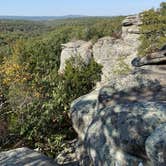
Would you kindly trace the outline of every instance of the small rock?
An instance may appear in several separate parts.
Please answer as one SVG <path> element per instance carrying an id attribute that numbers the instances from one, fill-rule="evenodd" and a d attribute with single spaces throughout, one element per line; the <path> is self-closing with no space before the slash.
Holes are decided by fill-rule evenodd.
<path id="1" fill-rule="evenodd" d="M 20 149 L 9 150 L 11 151 L 1 152 L 0 155 L 0 166 L 57 166 L 57 164 L 51 159 L 46 156 L 35 151 L 27 148 L 18 148 Z"/>

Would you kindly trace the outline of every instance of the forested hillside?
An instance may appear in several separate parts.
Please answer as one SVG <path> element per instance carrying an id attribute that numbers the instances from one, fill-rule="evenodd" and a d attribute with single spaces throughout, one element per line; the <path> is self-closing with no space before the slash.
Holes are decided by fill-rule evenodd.
<path id="1" fill-rule="evenodd" d="M 100 79 L 102 66 L 98 64 L 92 59 L 88 65 L 83 62 L 80 57 L 77 63 L 80 65 L 74 67 L 72 58 L 67 62 L 65 70 L 63 74 L 58 73 L 60 62 L 60 56 L 62 49 L 60 44 L 81 39 L 87 41 L 92 40 L 93 43 L 98 39 L 105 36 L 111 36 L 117 39 L 121 37 L 121 23 L 124 17 L 118 17 L 102 18 L 98 17 L 80 18 L 38 22 L 30 21 L 0 20 L 0 115 L 0 151 L 19 147 L 26 146 L 39 149 L 46 154 L 53 157 L 66 146 L 63 143 L 76 137 L 76 134 L 73 130 L 70 119 L 68 115 L 68 110 L 70 105 L 73 100 L 91 91 Z M 156 10 L 152 9 L 141 14 L 143 25 L 140 27 L 142 34 L 140 39 L 142 43 L 139 50 L 139 55 L 144 56 L 159 49 L 166 41 L 166 3 L 162 3 L 160 9 Z"/>
<path id="2" fill-rule="evenodd" d="M 71 40 L 82 39 L 87 41 L 91 39 L 94 41 L 101 37 L 109 35 L 119 38 L 121 31 L 121 22 L 124 17 L 116 17 L 112 18 L 86 18 L 38 22 L 28 21 L 1 20 L 0 47 L 0 101 L 1 107 L 0 111 L 1 115 L 0 120 L 1 125 L 0 130 L 0 150 L 15 148 L 25 145 L 34 148 L 39 148 L 48 155 L 54 156 L 65 147 L 62 146 L 66 140 L 70 140 L 75 137 L 68 114 L 69 105 L 74 99 L 91 91 L 95 85 L 100 79 L 101 70 L 102 66 L 98 64 L 93 60 L 87 65 L 82 62 L 81 57 L 79 60 L 79 67 L 74 68 L 72 64 L 72 59 L 68 62 L 63 75 L 58 75 L 58 70 L 60 62 L 61 44 L 65 43 Z"/>

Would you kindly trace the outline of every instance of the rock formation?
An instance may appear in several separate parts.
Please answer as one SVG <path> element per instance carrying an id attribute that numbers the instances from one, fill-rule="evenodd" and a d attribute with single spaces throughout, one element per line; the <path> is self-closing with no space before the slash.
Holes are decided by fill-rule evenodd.
<path id="1" fill-rule="evenodd" d="M 160 57 L 155 56 L 156 61 L 161 63 L 147 63 L 147 58 L 139 58 L 142 67 L 136 68 L 132 74 L 124 77 L 118 77 L 105 86 L 82 97 L 81 97 L 73 102 L 70 110 L 73 126 L 78 134 L 79 140 L 82 141 L 85 151 L 84 153 L 89 155 L 92 163 L 96 166 L 101 166 L 105 165 L 109 166 L 113 165 L 124 166 L 136 166 L 140 165 L 155 166 L 157 165 L 162 166 L 166 165 L 166 139 L 165 135 L 166 125 L 166 83 L 164 79 L 166 75 L 165 60 L 163 62 Z M 154 58 L 154 55 L 162 55 L 163 50 L 149 56 Z M 149 62 L 153 59 L 149 58 Z"/>
<path id="2" fill-rule="evenodd" d="M 140 67 L 146 65 L 161 64 L 166 62 L 166 47 L 164 51 L 163 48 L 158 52 L 156 52 L 146 56 L 142 58 L 138 58 L 140 57 L 133 59 L 132 64 L 134 65 L 132 66 Z"/>
<path id="3" fill-rule="evenodd" d="M 128 67 L 128 71 L 129 73 L 132 68 L 131 64 L 131 60 L 137 56 L 137 51 L 140 44 L 139 37 L 140 37 L 139 26 L 141 23 L 140 18 L 136 15 L 132 16 L 128 16 L 122 23 L 122 34 L 120 39 L 116 39 L 111 37 L 105 37 L 100 39 L 94 44 L 93 49 L 93 54 L 95 61 L 103 65 L 103 72 L 101 84 L 107 84 L 108 82 L 109 81 L 115 79 L 116 75 L 123 74 L 123 66 L 119 64 L 121 63 L 121 62 L 118 61 L 124 61 L 122 62 L 126 67 L 127 65 Z M 119 67 L 120 72 L 118 73 L 116 72 Z"/>
<path id="4" fill-rule="evenodd" d="M 27 148 L 20 148 L 18 149 L 12 150 L 5 152 L 0 153 L 0 165 L 3 166 L 57 166 L 57 165 L 54 161 L 47 157 L 46 156 L 34 151 Z"/>
<path id="5" fill-rule="evenodd" d="M 138 73 L 143 74 L 143 76 L 148 78 L 152 80 L 160 80 L 160 85 L 161 83 L 164 87 L 166 85 L 166 81 L 165 77 L 166 71 L 166 47 L 165 50 L 163 49 L 164 47 L 160 50 L 161 51 L 156 52 L 141 58 L 140 57 L 134 58 L 132 62 L 133 66 L 137 67 L 135 71 L 140 72 Z"/>
<path id="6" fill-rule="evenodd" d="M 93 55 L 95 60 L 103 65 L 103 72 L 102 81 L 99 88 L 88 94 L 79 98 L 72 103 L 70 111 L 70 115 L 72 120 L 74 129 L 78 134 L 78 138 L 82 145 L 84 152 L 82 152 L 85 156 L 88 154 L 90 160 L 89 165 L 101 166 L 105 165 L 109 166 L 113 165 L 124 166 L 143 166 L 162 166 L 166 165 L 166 138 L 165 134 L 166 126 L 166 83 L 165 79 L 166 73 L 166 49 L 164 45 L 158 52 L 150 54 L 145 57 L 139 58 L 137 57 L 139 44 L 139 26 L 141 22 L 138 16 L 130 16 L 123 21 L 122 34 L 121 39 L 116 39 L 109 37 L 105 37 L 98 40 L 93 47 Z M 116 75 L 113 71 L 115 67 L 117 71 L 117 63 L 120 57 L 123 58 L 125 64 L 129 66 L 130 72 L 124 74 L 120 73 Z M 104 84 L 106 86 L 100 86 Z"/>
<path id="7" fill-rule="evenodd" d="M 142 24 L 138 15 L 133 15 L 135 16 L 128 16 L 122 23 L 122 34 L 120 39 L 113 38 L 108 36 L 106 37 L 100 38 L 93 46 L 91 42 L 80 41 L 70 42 L 62 45 L 61 62 L 59 72 L 63 73 L 63 71 L 65 67 L 65 63 L 69 58 L 73 56 L 74 57 L 81 56 L 86 63 L 88 63 L 88 60 L 93 57 L 97 63 L 101 63 L 103 67 L 102 72 L 103 72 L 102 77 L 100 84 L 103 85 L 108 83 L 108 81 L 115 79 L 116 76 L 120 73 L 121 74 L 128 72 L 132 69 L 131 60 L 137 56 L 137 50 L 140 44 L 139 37 L 140 37 L 139 26 Z M 127 68 L 127 71 L 123 72 L 123 66 L 128 67 Z M 119 73 L 117 71 L 116 73 L 118 67 L 119 69 Z M 124 63 L 122 67 L 121 63 Z"/>
<path id="8" fill-rule="evenodd" d="M 100 166 L 166 166 L 166 83 L 165 79 L 166 75 L 166 46 L 163 46 L 158 52 L 150 54 L 145 57 L 137 57 L 137 50 L 140 44 L 139 37 L 140 36 L 139 27 L 141 25 L 141 21 L 138 15 L 126 17 L 122 24 L 122 34 L 120 39 L 116 39 L 111 37 L 105 37 L 98 40 L 93 46 L 91 42 L 79 41 L 71 42 L 63 45 L 63 50 L 61 56 L 61 64 L 59 72 L 63 72 L 65 68 L 65 62 L 71 57 L 76 57 L 81 56 L 86 63 L 93 57 L 95 61 L 103 65 L 103 71 L 102 80 L 94 91 L 77 99 L 71 104 L 70 115 L 74 128 L 78 135 L 78 141 L 71 143 L 71 148 L 61 153 L 56 160 L 60 165 L 65 165 Z M 10 157 L 5 157 L 4 152 L 0 156 L 0 166 L 8 159 L 10 160 Z M 71 159 L 73 162 L 69 163 Z"/>
<path id="9" fill-rule="evenodd" d="M 63 73 L 63 72 L 65 68 L 65 62 L 71 58 L 72 57 L 76 58 L 80 56 L 85 62 L 86 63 L 88 64 L 89 61 L 92 57 L 92 44 L 91 42 L 87 42 L 80 40 L 78 40 L 80 41 L 70 42 L 66 44 L 62 44 L 62 48 L 63 48 L 61 55 L 61 59 L 60 62 L 61 62 L 60 66 L 59 73 Z"/>

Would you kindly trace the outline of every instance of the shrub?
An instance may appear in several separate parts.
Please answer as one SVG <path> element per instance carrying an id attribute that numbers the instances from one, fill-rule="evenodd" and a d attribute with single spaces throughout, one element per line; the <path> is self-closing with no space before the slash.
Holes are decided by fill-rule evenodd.
<path id="1" fill-rule="evenodd" d="M 141 30 L 142 34 L 140 38 L 141 42 L 141 45 L 139 49 L 139 55 L 142 56 L 148 55 L 148 54 L 156 51 L 166 43 L 166 17 L 165 13 L 166 9 L 165 7 L 165 3 L 161 3 L 161 8 L 156 11 L 153 9 L 146 11 L 142 13 L 142 19 L 143 25 L 142 23 Z"/>
<path id="2" fill-rule="evenodd" d="M 69 140 L 74 138 L 75 134 L 72 128 L 71 121 L 68 115 L 68 110 L 70 106 L 71 101 L 87 93 L 92 90 L 96 83 L 96 82 L 100 80 L 101 70 L 101 66 L 99 65 L 93 60 L 87 65 L 79 58 L 78 62 L 78 66 L 73 66 L 74 59 L 72 58 L 66 63 L 66 68 L 63 75 L 58 75 L 56 70 L 52 70 L 52 72 L 48 73 L 47 80 L 39 80 L 38 75 L 35 81 L 40 81 L 35 84 L 40 86 L 41 89 L 38 97 L 32 96 L 38 89 L 37 87 L 26 92 L 32 92 L 29 94 L 24 94 L 26 93 L 25 87 L 19 86 L 21 85 L 10 86 L 8 96 L 8 100 L 12 106 L 12 107 L 17 106 L 15 110 L 10 117 L 10 132 L 19 134 L 24 140 L 29 140 L 31 147 L 33 143 L 33 148 L 39 148 L 43 152 L 48 155 L 54 157 L 60 150 L 64 149 L 63 144 L 65 140 Z M 26 103 L 22 103 L 22 98 L 25 102 L 25 96 L 31 96 L 30 100 L 26 99 Z"/>

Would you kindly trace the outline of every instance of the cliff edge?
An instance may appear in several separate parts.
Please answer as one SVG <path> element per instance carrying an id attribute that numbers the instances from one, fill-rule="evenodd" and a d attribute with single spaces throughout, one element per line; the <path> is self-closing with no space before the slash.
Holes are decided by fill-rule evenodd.
<path id="1" fill-rule="evenodd" d="M 103 72 L 102 79 L 97 89 L 88 94 L 77 99 L 71 104 L 70 114 L 73 124 L 73 126 L 78 135 L 79 148 L 76 151 L 76 158 L 80 161 L 80 165 L 90 165 L 101 166 L 105 165 L 109 166 L 113 165 L 124 166 L 148 166 L 157 165 L 162 166 L 166 165 L 166 84 L 165 80 L 166 72 L 166 63 L 165 59 L 166 55 L 166 50 L 165 45 L 157 52 L 147 55 L 146 57 L 138 58 L 138 53 L 137 51 L 140 44 L 139 37 L 140 37 L 139 26 L 142 24 L 138 15 L 134 15 L 126 18 L 122 23 L 122 34 L 120 39 L 116 39 L 111 37 L 105 37 L 100 39 L 94 44 L 92 48 L 88 48 L 92 54 L 88 57 L 93 57 L 99 63 L 103 65 Z"/>

